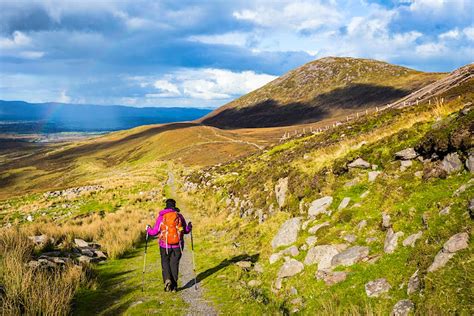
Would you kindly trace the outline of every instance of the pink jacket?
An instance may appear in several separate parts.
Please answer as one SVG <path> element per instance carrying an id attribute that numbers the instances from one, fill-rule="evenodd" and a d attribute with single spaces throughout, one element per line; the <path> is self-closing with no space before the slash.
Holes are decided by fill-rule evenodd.
<path id="1" fill-rule="evenodd" d="M 154 226 L 147 229 L 147 231 L 148 235 L 152 236 L 159 235 L 160 231 L 160 225 L 163 220 L 163 216 L 168 213 L 171 212 L 175 212 L 175 210 L 173 209 L 165 209 L 160 211 Z M 191 227 L 187 225 L 185 220 L 182 214 L 178 213 L 179 218 L 180 217 L 182 224 L 184 228 L 184 233 L 187 234 L 191 232 Z M 159 239 L 159 246 L 163 248 L 179 248 L 180 246 L 179 244 L 175 245 L 167 245 L 166 242 Z M 181 241 L 181 247 L 184 247 L 184 238 L 182 238 Z"/>

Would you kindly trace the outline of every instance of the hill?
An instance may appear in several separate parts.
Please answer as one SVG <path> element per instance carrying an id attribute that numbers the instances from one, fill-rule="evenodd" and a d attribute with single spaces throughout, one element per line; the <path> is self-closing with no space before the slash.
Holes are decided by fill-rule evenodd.
<path id="1" fill-rule="evenodd" d="M 426 73 L 373 60 L 351 58 L 329 57 L 311 62 L 293 70 L 258 89 L 217 109 L 200 120 L 204 124 L 224 128 L 283 126 L 318 121 L 332 117 L 348 115 L 354 112 L 385 105 L 401 98 L 438 79 L 442 78 L 446 74 L 434 73 Z"/>

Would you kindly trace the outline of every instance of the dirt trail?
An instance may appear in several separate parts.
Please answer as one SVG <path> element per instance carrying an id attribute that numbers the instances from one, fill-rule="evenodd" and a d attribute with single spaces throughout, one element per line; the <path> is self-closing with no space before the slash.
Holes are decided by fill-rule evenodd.
<path id="1" fill-rule="evenodd" d="M 203 298 L 203 290 L 199 284 L 195 287 L 194 279 L 195 275 L 193 269 L 193 260 L 190 239 L 186 237 L 186 243 L 183 255 L 180 262 L 180 277 L 181 289 L 179 293 L 181 294 L 182 298 L 189 306 L 186 315 L 218 315 L 217 311 L 213 308 L 211 304 Z M 192 216 L 187 210 L 185 204 L 180 202 L 176 194 L 176 189 L 174 176 L 172 172 L 168 172 L 168 176 L 167 185 L 169 186 L 171 195 L 178 200 L 178 204 L 182 213 L 185 217 L 187 221 L 192 221 Z"/>

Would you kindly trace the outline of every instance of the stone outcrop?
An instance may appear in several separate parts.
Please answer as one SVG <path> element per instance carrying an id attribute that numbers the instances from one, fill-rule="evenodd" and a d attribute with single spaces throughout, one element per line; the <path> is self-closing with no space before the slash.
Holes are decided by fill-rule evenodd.
<path id="1" fill-rule="evenodd" d="M 322 228 L 330 226 L 329 222 L 325 222 L 318 224 L 312 227 L 308 230 L 308 233 L 312 234 L 316 234 L 316 232 L 320 230 Z"/>
<path id="2" fill-rule="evenodd" d="M 414 148 L 407 148 L 405 149 L 395 153 L 395 157 L 396 159 L 405 160 L 410 160 L 415 159 L 418 155 Z"/>
<path id="3" fill-rule="evenodd" d="M 371 164 L 361 158 L 357 158 L 357 159 L 348 164 L 347 167 L 352 168 L 359 168 L 366 169 L 371 168 Z"/>
<path id="4" fill-rule="evenodd" d="M 304 267 L 303 263 L 300 262 L 294 259 L 289 259 L 288 261 L 283 264 L 278 273 L 278 278 L 282 279 L 283 278 L 291 277 L 303 271 Z"/>
<path id="5" fill-rule="evenodd" d="M 324 281 L 326 285 L 330 286 L 343 281 L 346 280 L 348 273 L 343 271 L 334 271 L 336 272 L 323 270 L 318 270 L 316 273 L 316 279 Z"/>
<path id="6" fill-rule="evenodd" d="M 300 216 L 295 218 L 292 218 L 283 223 L 279 230 L 277 234 L 272 241 L 272 246 L 274 249 L 283 246 L 289 245 L 293 243 L 297 240 L 298 235 L 301 225 L 301 220 Z"/>
<path id="7" fill-rule="evenodd" d="M 347 246 L 343 244 L 337 245 L 320 245 L 310 248 L 304 260 L 304 265 L 309 265 L 318 264 L 318 270 L 326 270 L 331 268 L 332 264 L 332 260 L 334 256 L 338 254 L 341 250 L 345 249 Z"/>
<path id="8" fill-rule="evenodd" d="M 447 155 L 446 155 L 442 161 L 441 164 L 441 168 L 448 174 L 452 174 L 461 171 L 463 168 L 463 164 L 459 157 L 460 156 L 456 153 L 451 153 Z"/>
<path id="9" fill-rule="evenodd" d="M 368 174 L 368 181 L 370 182 L 374 182 L 376 179 L 381 173 L 380 171 L 370 171 Z"/>
<path id="10" fill-rule="evenodd" d="M 384 277 L 373 281 L 371 281 L 366 284 L 365 285 L 365 289 L 367 296 L 372 297 L 378 297 L 387 292 L 391 289 L 391 286 Z"/>
<path id="11" fill-rule="evenodd" d="M 345 197 L 341 202 L 338 207 L 338 210 L 342 210 L 346 208 L 349 204 L 351 200 L 351 198 L 349 197 Z"/>
<path id="12" fill-rule="evenodd" d="M 278 204 L 280 208 L 284 206 L 285 204 L 287 191 L 288 189 L 288 177 L 284 178 L 282 178 L 278 180 L 277 184 L 275 186 L 275 193 L 277 201 Z"/>
<path id="13" fill-rule="evenodd" d="M 311 203 L 309 208 L 308 211 L 308 215 L 311 216 L 317 216 L 321 214 L 331 214 L 327 210 L 333 202 L 333 198 L 330 196 L 325 196 L 325 197 L 315 200 Z"/>
<path id="14" fill-rule="evenodd" d="M 422 237 L 422 232 L 420 231 L 416 233 L 409 236 L 405 239 L 403 241 L 403 246 L 408 247 L 408 246 L 413 247 L 415 246 L 416 241 Z"/>
<path id="15" fill-rule="evenodd" d="M 369 255 L 369 248 L 364 246 L 353 246 L 343 251 L 336 255 L 332 258 L 331 263 L 332 266 L 336 266 L 340 265 L 349 266 L 361 261 Z"/>
<path id="16" fill-rule="evenodd" d="M 427 271 L 429 272 L 433 272 L 445 266 L 450 259 L 454 256 L 456 252 L 468 248 L 469 235 L 464 232 L 452 236 L 443 246 L 443 249 L 439 251 L 435 257 L 433 262 L 430 266 Z"/>
<path id="17" fill-rule="evenodd" d="M 414 305 L 410 300 L 406 299 L 397 302 L 394 306 L 390 315 L 393 316 L 407 316 L 409 315 L 411 311 L 413 311 L 415 306 Z"/>
<path id="18" fill-rule="evenodd" d="M 416 270 L 410 278 L 408 282 L 407 290 L 407 294 L 410 295 L 416 292 L 420 289 L 420 285 L 421 285 L 419 274 L 419 270 Z"/>
<path id="19" fill-rule="evenodd" d="M 386 237 L 384 243 L 384 252 L 387 253 L 393 253 L 397 247 L 398 243 L 398 238 L 403 235 L 403 232 L 397 232 L 395 233 L 392 228 L 389 228 L 387 232 Z"/>

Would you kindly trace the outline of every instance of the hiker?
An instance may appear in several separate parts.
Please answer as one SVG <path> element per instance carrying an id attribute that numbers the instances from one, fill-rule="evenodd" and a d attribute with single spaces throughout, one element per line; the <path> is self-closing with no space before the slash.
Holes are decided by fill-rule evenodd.
<path id="1" fill-rule="evenodd" d="M 192 229 L 192 225 L 191 221 L 187 226 L 183 216 L 176 207 L 176 201 L 172 199 L 167 199 L 165 202 L 165 209 L 161 210 L 153 228 L 147 225 L 147 233 L 151 236 L 158 235 L 162 269 L 163 280 L 165 285 L 164 290 L 167 292 L 171 291 L 176 292 L 178 285 L 179 263 L 184 246 L 184 234 L 190 233 Z"/>

